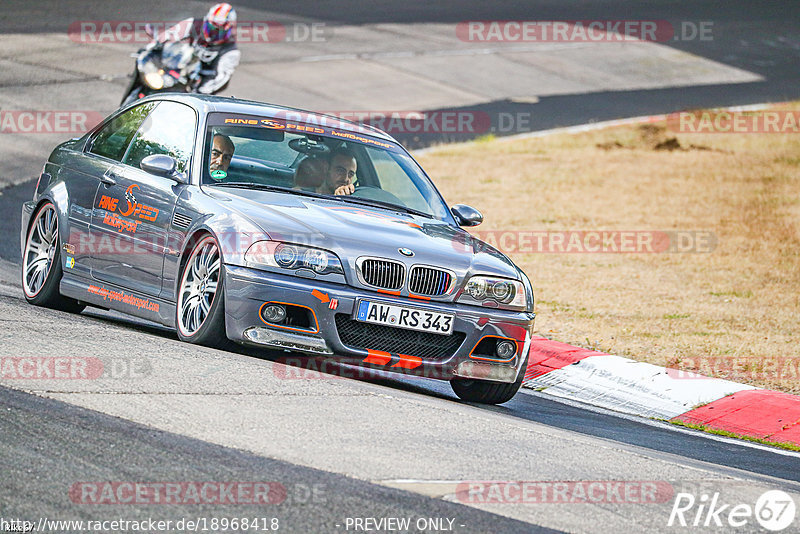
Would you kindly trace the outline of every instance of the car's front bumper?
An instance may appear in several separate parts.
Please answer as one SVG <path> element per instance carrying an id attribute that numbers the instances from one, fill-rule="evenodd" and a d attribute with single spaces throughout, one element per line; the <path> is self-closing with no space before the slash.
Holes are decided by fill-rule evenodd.
<path id="1" fill-rule="evenodd" d="M 240 343 L 334 357 L 342 363 L 446 380 L 456 377 L 512 382 L 517 378 L 529 347 L 534 318 L 534 313 L 515 312 L 442 302 L 424 301 L 382 294 L 345 285 L 329 283 L 226 264 L 225 286 L 226 333 L 229 338 Z M 357 347 L 343 343 L 337 325 L 336 314 L 344 314 L 339 319 L 340 324 L 346 324 L 352 317 L 357 300 L 362 298 L 454 314 L 454 332 L 464 333 L 464 341 L 450 354 L 434 358 L 419 357 L 411 352 L 386 352 L 370 346 L 368 341 Z M 286 303 L 308 308 L 313 311 L 316 324 L 306 329 L 294 329 L 271 325 L 261 318 L 260 311 L 266 302 Z M 507 361 L 493 360 L 471 354 L 484 336 L 511 338 L 517 341 L 517 354 Z"/>

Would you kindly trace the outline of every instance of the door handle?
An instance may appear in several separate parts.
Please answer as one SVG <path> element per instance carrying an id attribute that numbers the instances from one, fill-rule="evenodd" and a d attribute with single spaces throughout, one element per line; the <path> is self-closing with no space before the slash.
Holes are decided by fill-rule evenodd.
<path id="1" fill-rule="evenodd" d="M 101 182 L 107 186 L 112 186 L 117 184 L 115 183 L 117 183 L 115 179 L 116 175 L 111 171 L 106 171 L 100 179 Z"/>

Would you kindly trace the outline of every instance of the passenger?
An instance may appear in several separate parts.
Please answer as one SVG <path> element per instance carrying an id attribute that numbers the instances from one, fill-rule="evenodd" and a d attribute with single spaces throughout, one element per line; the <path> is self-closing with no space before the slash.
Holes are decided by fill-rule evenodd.
<path id="1" fill-rule="evenodd" d="M 349 149 L 343 148 L 339 148 L 331 153 L 329 160 L 329 168 L 325 180 L 317 191 L 322 194 L 345 195 L 349 195 L 353 193 L 355 189 L 353 182 L 356 176 L 357 164 L 355 156 Z"/>
<path id="2" fill-rule="evenodd" d="M 302 190 L 312 191 L 317 192 L 322 185 L 328 172 L 329 165 L 327 160 L 319 157 L 309 156 L 301 161 L 296 169 L 294 183 L 294 188 Z"/>
<path id="3" fill-rule="evenodd" d="M 214 180 L 220 181 L 226 177 L 228 168 L 235 150 L 234 142 L 228 136 L 218 133 L 213 136 L 211 155 L 210 153 L 209 170 Z"/>

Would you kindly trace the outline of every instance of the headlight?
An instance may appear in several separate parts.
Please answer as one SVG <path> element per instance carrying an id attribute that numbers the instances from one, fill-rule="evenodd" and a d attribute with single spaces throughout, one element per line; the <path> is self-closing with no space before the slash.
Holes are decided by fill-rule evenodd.
<path id="1" fill-rule="evenodd" d="M 478 277 L 472 277 L 467 284 L 465 288 L 465 292 L 469 294 L 472 298 L 476 300 L 480 300 L 484 299 L 486 295 L 487 283 L 486 279 Z"/>
<path id="2" fill-rule="evenodd" d="M 335 254 L 326 250 L 275 241 L 258 241 L 250 246 L 245 254 L 245 261 L 255 264 L 294 270 L 304 268 L 309 269 L 319 274 L 343 274 L 341 262 Z"/>
<path id="3" fill-rule="evenodd" d="M 155 90 L 161 90 L 164 86 L 164 78 L 160 73 L 156 72 L 149 72 L 144 75 L 144 80 L 147 85 L 151 88 Z"/>
<path id="4" fill-rule="evenodd" d="M 493 302 L 498 304 L 498 308 L 522 311 L 526 310 L 526 294 L 524 284 L 520 281 L 498 278 L 487 276 L 473 276 L 468 281 L 463 292 L 456 302 L 465 304 L 480 305 Z"/>
<path id="5" fill-rule="evenodd" d="M 313 270 L 320 273 L 324 272 L 327 268 L 330 260 L 327 252 L 319 249 L 307 249 L 303 256 L 303 262 Z"/>
<path id="6" fill-rule="evenodd" d="M 281 244 L 276 245 L 273 256 L 278 266 L 285 268 L 295 268 L 298 257 L 298 252 L 297 248 L 291 245 Z"/>

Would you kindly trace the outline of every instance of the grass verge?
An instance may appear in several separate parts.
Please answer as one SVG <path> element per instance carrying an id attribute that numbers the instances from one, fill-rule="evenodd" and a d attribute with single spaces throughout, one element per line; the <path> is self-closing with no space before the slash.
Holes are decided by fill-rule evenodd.
<path id="1" fill-rule="evenodd" d="M 671 423 L 675 425 L 716 435 L 739 439 L 792 451 L 800 452 L 800 446 L 792 443 L 771 441 L 760 438 L 735 433 L 717 429 L 702 425 L 672 420 Z"/>

